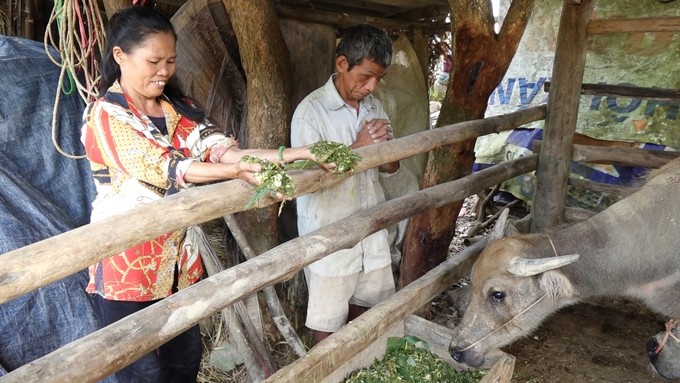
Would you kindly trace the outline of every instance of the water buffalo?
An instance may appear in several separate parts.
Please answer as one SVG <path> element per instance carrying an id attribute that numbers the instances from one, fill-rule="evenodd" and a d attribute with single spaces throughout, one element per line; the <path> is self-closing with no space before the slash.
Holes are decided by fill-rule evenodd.
<path id="1" fill-rule="evenodd" d="M 499 222 L 490 237 L 490 241 L 471 269 L 471 300 L 459 326 L 454 328 L 450 351 L 455 360 L 477 368 L 482 364 L 488 351 L 507 345 L 536 329 L 543 320 L 561 308 L 589 297 L 625 297 L 638 299 L 655 312 L 669 318 L 680 318 L 680 164 L 680 160 L 674 160 L 655 175 L 638 191 L 588 219 L 568 227 L 551 232 L 520 235 L 515 232 L 503 238 L 503 223 Z"/>

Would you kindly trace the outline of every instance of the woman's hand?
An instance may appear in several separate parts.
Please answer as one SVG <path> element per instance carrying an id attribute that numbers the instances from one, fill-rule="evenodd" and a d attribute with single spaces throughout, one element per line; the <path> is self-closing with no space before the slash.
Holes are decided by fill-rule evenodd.
<path id="1" fill-rule="evenodd" d="M 231 178 L 237 179 L 235 178 L 241 179 L 255 186 L 261 185 L 260 183 L 255 175 L 255 173 L 262 171 L 262 166 L 256 163 L 250 163 L 242 161 L 239 161 L 233 164 L 227 164 L 232 167 L 235 175 Z M 284 200 L 284 199 L 288 201 L 292 200 L 292 196 L 287 196 L 280 192 L 271 192 L 271 197 L 280 200 Z"/>
<path id="2" fill-rule="evenodd" d="M 261 165 L 254 163 L 247 163 L 239 160 L 238 162 L 228 164 L 224 164 L 228 167 L 228 172 L 234 175 L 228 178 L 237 179 L 241 179 L 255 186 L 259 185 L 259 182 L 254 174 L 262 170 Z"/>

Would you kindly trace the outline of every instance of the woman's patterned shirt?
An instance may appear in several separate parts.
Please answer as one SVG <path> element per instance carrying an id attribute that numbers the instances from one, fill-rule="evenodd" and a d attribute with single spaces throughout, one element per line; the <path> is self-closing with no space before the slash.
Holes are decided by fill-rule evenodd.
<path id="1" fill-rule="evenodd" d="M 91 222 L 99 221 L 152 202 L 191 186 L 183 181 L 183 176 L 193 161 L 219 162 L 219 158 L 231 145 L 237 145 L 236 141 L 227 137 L 208 122 L 197 123 L 177 113 L 171 104 L 165 99 L 161 99 L 168 135 L 163 134 L 146 115 L 138 111 L 116 81 L 103 97 L 88 105 L 84 112 L 81 138 L 92 169 L 97 191 L 91 216 Z M 147 301 L 161 299 L 171 295 L 174 286 L 180 290 L 196 282 L 203 275 L 203 267 L 198 249 L 185 241 L 187 229 L 165 234 L 116 254 L 89 267 L 90 280 L 86 291 L 98 294 L 107 299 L 125 301 Z"/>

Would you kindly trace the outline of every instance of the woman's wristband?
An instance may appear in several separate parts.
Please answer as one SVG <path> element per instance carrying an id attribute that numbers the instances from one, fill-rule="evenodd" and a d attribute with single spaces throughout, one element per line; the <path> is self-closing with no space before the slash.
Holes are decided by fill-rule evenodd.
<path id="1" fill-rule="evenodd" d="M 284 157 L 283 153 L 285 149 L 285 145 L 284 147 L 283 145 L 278 148 L 278 153 L 279 161 L 282 167 L 285 165 Z"/>

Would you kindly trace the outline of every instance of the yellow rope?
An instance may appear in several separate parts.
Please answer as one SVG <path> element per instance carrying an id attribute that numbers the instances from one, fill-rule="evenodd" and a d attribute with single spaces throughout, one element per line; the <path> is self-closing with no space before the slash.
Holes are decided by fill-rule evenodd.
<path id="1" fill-rule="evenodd" d="M 57 0 L 55 4 L 47 24 L 44 40 L 45 50 L 48 56 L 53 63 L 61 68 L 52 117 L 52 141 L 58 152 L 67 157 L 75 159 L 83 158 L 86 156 L 78 156 L 64 152 L 58 143 L 57 120 L 61 89 L 65 78 L 72 82 L 84 102 L 88 103 L 96 99 L 98 92 L 97 84 L 100 78 L 95 53 L 104 46 L 104 27 L 100 12 L 96 1 L 88 0 Z M 55 57 L 48 47 L 53 46 L 59 53 L 59 57 Z M 57 24 L 58 37 L 53 35 L 53 23 Z"/>

